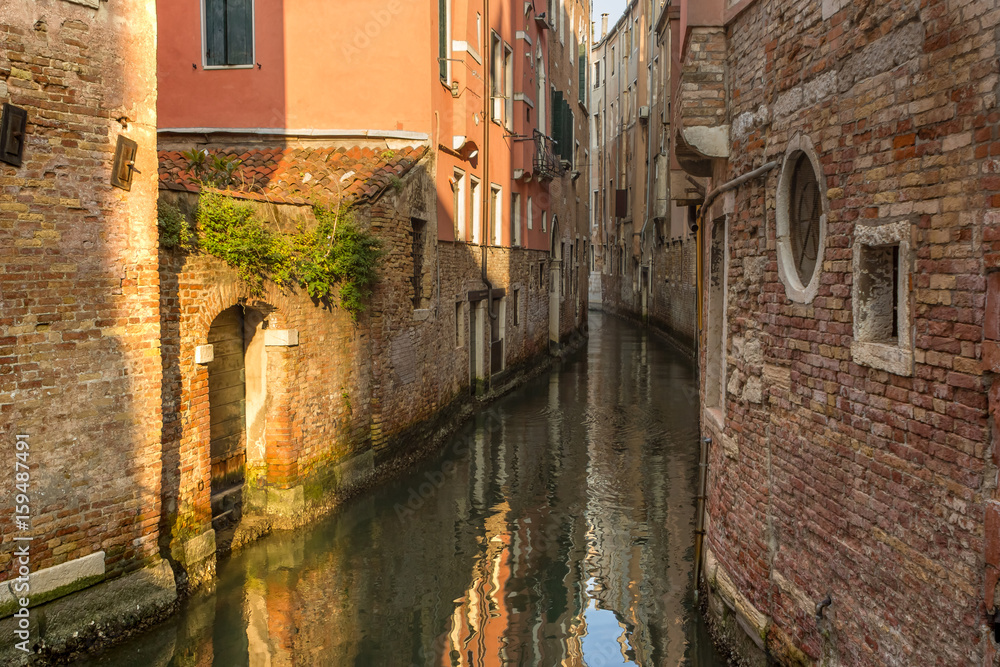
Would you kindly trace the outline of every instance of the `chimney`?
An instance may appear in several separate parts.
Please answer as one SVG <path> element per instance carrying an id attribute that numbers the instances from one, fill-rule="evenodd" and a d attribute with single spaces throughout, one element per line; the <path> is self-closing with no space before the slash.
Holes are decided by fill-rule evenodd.
<path id="1" fill-rule="evenodd" d="M 608 29 L 608 13 L 603 13 L 601 16 L 602 22 L 601 20 L 602 27 L 601 38 L 602 40 L 606 37 Z"/>

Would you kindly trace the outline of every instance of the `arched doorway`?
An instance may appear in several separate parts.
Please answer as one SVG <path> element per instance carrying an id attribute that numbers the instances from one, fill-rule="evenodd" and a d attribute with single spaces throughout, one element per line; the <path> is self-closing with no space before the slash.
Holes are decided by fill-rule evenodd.
<path id="1" fill-rule="evenodd" d="M 211 503 L 213 528 L 218 531 L 233 527 L 238 523 L 242 513 L 243 488 L 246 476 L 248 429 L 248 393 L 256 395 L 262 382 L 259 354 L 247 354 L 252 349 L 262 348 L 253 336 L 263 317 L 260 313 L 237 305 L 221 312 L 210 325 L 207 342 L 212 346 L 213 360 L 207 365 L 209 385 L 211 482 Z"/>
<path id="2" fill-rule="evenodd" d="M 560 237 L 558 217 L 553 215 L 550 236 L 550 268 L 549 291 L 549 335 L 550 347 L 558 347 L 560 340 L 560 310 L 562 279 L 562 243 Z"/>

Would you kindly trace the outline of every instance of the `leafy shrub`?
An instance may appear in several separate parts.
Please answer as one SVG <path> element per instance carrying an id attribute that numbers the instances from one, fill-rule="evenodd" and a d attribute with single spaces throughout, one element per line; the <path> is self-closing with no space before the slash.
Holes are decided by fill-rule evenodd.
<path id="1" fill-rule="evenodd" d="M 190 224 L 179 208 L 173 204 L 161 199 L 157 202 L 158 226 L 160 238 L 160 244 L 165 248 L 192 249 L 196 244 Z"/>

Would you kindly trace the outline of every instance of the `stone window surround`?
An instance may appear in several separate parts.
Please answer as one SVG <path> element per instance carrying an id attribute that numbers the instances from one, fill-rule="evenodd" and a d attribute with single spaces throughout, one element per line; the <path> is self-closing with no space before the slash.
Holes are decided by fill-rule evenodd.
<path id="1" fill-rule="evenodd" d="M 808 135 L 796 134 L 787 145 L 779 177 L 775 212 L 776 218 L 776 233 L 777 261 L 779 278 L 784 286 L 787 298 L 794 302 L 806 304 L 811 303 L 815 297 L 819 287 L 825 249 L 829 203 L 824 175 L 812 141 Z M 805 154 L 811 163 L 819 187 L 822 210 L 819 223 L 819 236 L 816 266 L 808 285 L 803 285 L 794 264 L 790 239 L 789 220 L 790 192 L 795 160 L 799 152 Z"/>
<path id="2" fill-rule="evenodd" d="M 914 358 L 910 301 L 911 247 L 909 219 L 873 225 L 857 225 L 854 230 L 852 273 L 852 299 L 853 339 L 851 347 L 852 360 L 858 364 L 905 376 L 913 376 Z M 899 245 L 899 283 L 897 296 L 898 312 L 898 336 L 895 344 L 868 340 L 864 340 L 864 332 L 860 331 L 862 301 L 859 295 L 860 282 L 858 278 L 861 267 L 863 246 Z"/>

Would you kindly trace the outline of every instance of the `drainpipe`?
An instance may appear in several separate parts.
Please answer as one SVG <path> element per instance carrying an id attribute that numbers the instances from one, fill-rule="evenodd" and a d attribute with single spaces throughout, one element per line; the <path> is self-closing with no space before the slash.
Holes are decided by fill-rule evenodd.
<path id="1" fill-rule="evenodd" d="M 699 594 L 699 583 L 702 571 L 702 554 L 705 531 L 705 518 L 708 458 L 708 449 L 712 441 L 711 437 L 701 438 L 699 461 L 699 480 L 697 502 L 695 540 L 695 562 L 694 593 L 696 602 Z"/>

